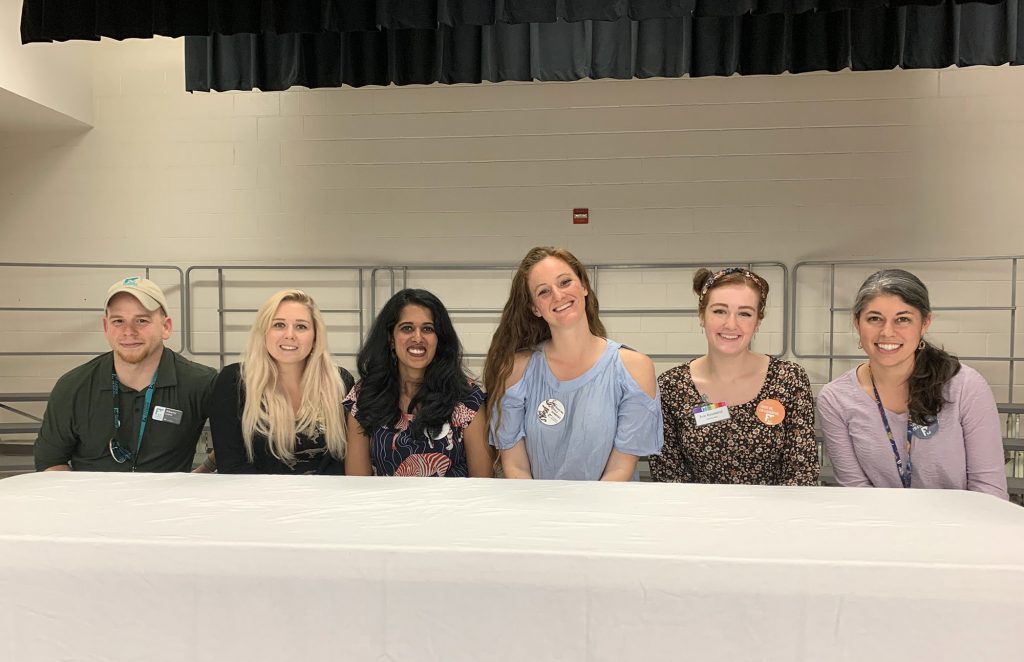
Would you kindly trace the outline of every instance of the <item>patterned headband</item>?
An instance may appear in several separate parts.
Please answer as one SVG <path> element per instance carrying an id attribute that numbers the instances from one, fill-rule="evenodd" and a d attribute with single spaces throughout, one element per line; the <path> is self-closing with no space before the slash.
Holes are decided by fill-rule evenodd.
<path id="1" fill-rule="evenodd" d="M 760 295 L 759 311 L 763 313 L 766 302 L 766 283 L 761 277 L 745 268 L 739 267 L 729 267 L 713 273 L 707 277 L 701 289 L 699 297 L 699 301 L 703 303 L 707 293 L 716 282 L 725 276 L 736 273 L 740 273 L 746 278 L 752 281 L 757 285 Z"/>

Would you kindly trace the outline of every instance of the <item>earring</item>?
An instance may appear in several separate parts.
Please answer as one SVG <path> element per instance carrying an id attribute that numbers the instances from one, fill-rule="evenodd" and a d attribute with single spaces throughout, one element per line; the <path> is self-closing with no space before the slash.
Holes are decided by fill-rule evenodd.
<path id="1" fill-rule="evenodd" d="M 926 341 L 922 338 L 917 348 L 920 352 L 920 350 L 924 350 L 926 346 Z"/>
<path id="2" fill-rule="evenodd" d="M 859 339 L 857 343 L 857 348 L 859 349 L 863 349 L 862 343 Z"/>

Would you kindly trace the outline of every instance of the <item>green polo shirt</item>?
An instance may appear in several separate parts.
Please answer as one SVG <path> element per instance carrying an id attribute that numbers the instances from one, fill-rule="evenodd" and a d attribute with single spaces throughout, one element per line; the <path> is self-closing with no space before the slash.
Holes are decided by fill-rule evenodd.
<path id="1" fill-rule="evenodd" d="M 72 370 L 60 378 L 52 390 L 34 449 L 35 468 L 41 471 L 52 466 L 70 463 L 75 471 L 129 471 L 160 472 L 190 471 L 197 443 L 207 418 L 209 400 L 216 374 L 214 369 L 189 360 L 164 347 L 159 366 L 148 419 L 140 449 L 134 462 L 116 463 L 109 451 L 109 444 L 114 432 L 112 382 L 113 354 L 108 352 Z M 119 383 L 119 403 L 121 423 L 118 439 L 121 446 L 134 452 L 138 441 L 146 390 L 137 391 Z M 162 412 L 154 416 L 157 406 L 182 412 L 180 417 Z"/>

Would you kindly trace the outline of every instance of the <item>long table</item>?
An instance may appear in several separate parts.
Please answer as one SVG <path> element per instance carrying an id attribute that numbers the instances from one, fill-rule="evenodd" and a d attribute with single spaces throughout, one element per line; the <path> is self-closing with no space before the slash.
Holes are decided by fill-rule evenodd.
<path id="1" fill-rule="evenodd" d="M 587 483 L 465 479 L 79 474 L 62 472 L 19 476 L 0 481 L 0 660 L 144 660 L 148 662 L 324 660 L 546 660 L 589 661 L 606 660 L 999 661 L 1020 658 L 1020 612 L 1024 605 L 1024 509 L 983 494 L 949 491 Z"/>

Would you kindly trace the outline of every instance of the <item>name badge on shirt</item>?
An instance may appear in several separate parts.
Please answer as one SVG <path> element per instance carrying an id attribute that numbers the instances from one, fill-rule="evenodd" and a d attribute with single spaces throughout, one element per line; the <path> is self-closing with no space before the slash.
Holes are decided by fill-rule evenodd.
<path id="1" fill-rule="evenodd" d="M 730 415 L 728 408 L 724 401 L 719 403 L 702 405 L 694 408 L 693 410 L 696 424 L 698 427 L 720 421 L 729 419 Z"/>
<path id="2" fill-rule="evenodd" d="M 565 406 L 558 399 L 548 399 L 540 403 L 537 412 L 538 418 L 542 424 L 549 426 L 555 425 L 562 421 L 565 415 Z"/>
<path id="3" fill-rule="evenodd" d="M 183 412 L 180 410 L 161 406 L 157 406 L 153 408 L 152 418 L 153 420 L 177 425 L 181 423 L 183 416 Z"/>
<path id="4" fill-rule="evenodd" d="M 937 420 L 933 420 L 927 425 L 920 425 L 915 423 L 911 423 L 910 426 L 913 436 L 914 436 L 920 439 L 928 439 L 939 431 L 939 424 Z"/>

